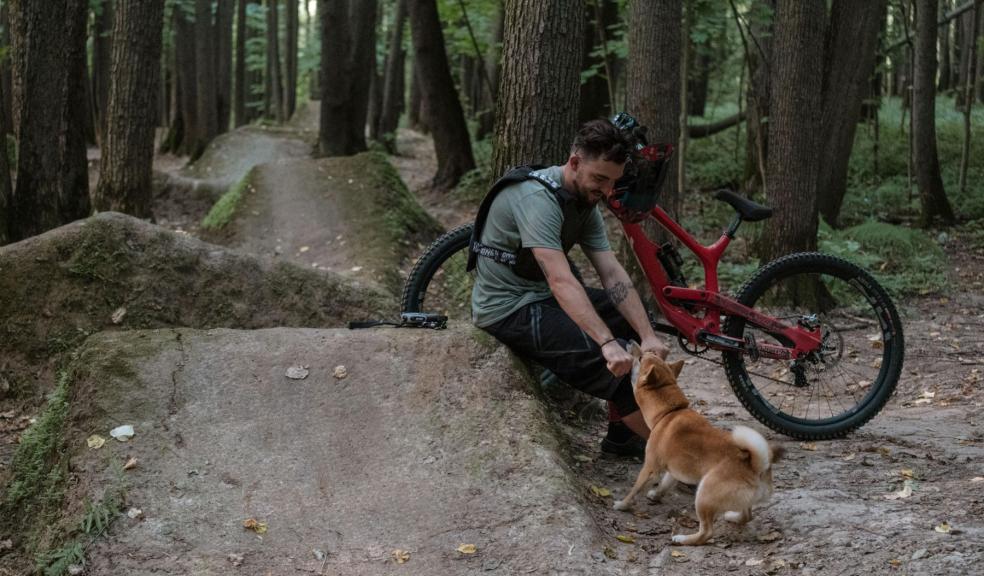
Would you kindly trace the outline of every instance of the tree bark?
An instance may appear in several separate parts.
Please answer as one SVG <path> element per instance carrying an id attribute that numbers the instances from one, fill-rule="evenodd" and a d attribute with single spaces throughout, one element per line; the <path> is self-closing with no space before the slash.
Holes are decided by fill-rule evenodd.
<path id="1" fill-rule="evenodd" d="M 708 95 L 711 59 L 710 53 L 711 45 L 698 45 L 690 41 L 692 56 L 689 60 L 692 64 L 691 72 L 688 76 L 688 101 L 687 108 L 688 116 L 704 117 L 705 113 Z"/>
<path id="2" fill-rule="evenodd" d="M 296 109 L 298 73 L 298 47 L 299 21 L 298 0 L 285 0 L 286 6 L 285 70 L 284 99 L 284 119 L 291 119 Z"/>
<path id="3" fill-rule="evenodd" d="M 0 91 L 2 91 L 2 97 L 0 97 L 0 104 L 3 108 L 3 116 L 7 119 L 3 134 L 12 134 L 13 129 L 12 120 L 12 94 L 11 57 L 0 59 Z M 12 43 L 10 31 L 9 2 L 4 2 L 0 7 L 0 45 L 9 47 Z"/>
<path id="4" fill-rule="evenodd" d="M 283 87 L 279 49 L 279 33 L 278 0 L 266 0 L 267 12 L 266 11 L 267 67 L 268 106 L 267 116 L 274 119 L 279 123 L 284 122 Z"/>
<path id="5" fill-rule="evenodd" d="M 984 56 L 982 56 L 980 48 L 982 39 L 984 39 L 984 10 L 979 5 L 976 12 L 979 12 L 978 27 L 978 47 L 977 62 L 976 77 L 977 81 L 976 90 L 977 98 L 980 103 L 984 104 Z"/>
<path id="6" fill-rule="evenodd" d="M 215 30 L 214 34 L 215 50 L 216 113 L 217 133 L 224 133 L 229 129 L 232 106 L 232 31 L 236 0 L 217 0 L 217 9 L 215 17 Z"/>
<path id="7" fill-rule="evenodd" d="M 13 192 L 10 175 L 10 168 L 6 151 L 6 134 L 8 133 L 10 121 L 6 114 L 7 110 L 4 106 L 0 106 L 0 143 L 4 144 L 0 152 L 0 247 L 11 241 L 8 227 L 10 208 Z M 6 96 L 5 85 L 0 82 L 0 103 Z"/>
<path id="8" fill-rule="evenodd" d="M 405 65 L 406 55 L 403 46 L 403 31 L 405 27 L 407 15 L 407 0 L 398 0 L 394 16 L 394 26 L 387 55 L 381 114 L 378 126 L 380 137 L 390 152 L 395 154 L 395 136 L 401 114 L 404 108 L 405 72 Z"/>
<path id="9" fill-rule="evenodd" d="M 682 0 L 652 2 L 645 0 L 632 0 L 629 10 L 629 57 L 626 88 L 629 112 L 635 115 L 643 125 L 648 126 L 648 139 L 654 143 L 670 143 L 676 148 L 680 139 L 681 83 L 680 79 Z M 680 192 L 678 188 L 678 166 L 674 160 L 668 170 L 660 195 L 660 204 L 671 215 L 678 216 L 680 209 Z"/>
<path id="10" fill-rule="evenodd" d="M 874 72 L 878 47 L 878 35 L 888 7 L 884 0 L 868 0 L 862 3 L 851 0 L 833 0 L 825 45 L 823 75 L 820 165 L 824 168 L 820 171 L 817 189 L 819 210 L 828 224 L 836 227 L 847 185 L 848 167 L 857 125 L 860 119 L 862 104 L 871 77 Z"/>
<path id="11" fill-rule="evenodd" d="M 197 102 L 197 69 L 195 28 L 187 13 L 176 5 L 174 11 L 174 37 L 176 77 L 178 84 L 181 122 L 175 142 L 174 151 L 196 157 L 197 134 L 200 132 Z"/>
<path id="12" fill-rule="evenodd" d="M 772 74 L 769 131 L 770 151 L 768 161 L 767 192 L 774 214 L 766 223 L 760 247 L 764 261 L 793 252 L 814 250 L 817 245 L 818 214 L 817 207 L 817 185 L 820 166 L 821 100 L 822 78 L 817 72 L 823 69 L 824 27 L 827 17 L 825 0 L 777 0 L 771 66 Z"/>
<path id="13" fill-rule="evenodd" d="M 913 132 L 914 162 L 922 209 L 920 224 L 929 227 L 938 216 L 947 224 L 952 224 L 954 220 L 953 212 L 943 188 L 936 142 L 935 111 L 935 79 L 937 62 L 936 55 L 937 28 L 936 24 L 937 0 L 916 0 L 915 70 L 913 92 Z"/>
<path id="14" fill-rule="evenodd" d="M 938 85 L 938 92 L 943 93 L 949 90 L 951 83 L 951 76 L 952 68 L 950 54 L 950 42 L 951 26 L 949 21 L 947 21 L 939 27 L 939 37 L 940 67 Z M 941 20 L 944 16 L 949 4 L 949 0 L 943 0 L 939 5 L 938 15 Z"/>
<path id="15" fill-rule="evenodd" d="M 959 190 L 962 195 L 966 195 L 972 130 L 971 114 L 976 92 L 977 76 L 978 44 L 977 39 L 979 32 L 977 15 L 981 10 L 982 3 L 976 3 L 973 12 L 974 18 L 973 36 L 976 40 L 971 43 L 971 53 L 968 61 L 967 80 L 965 92 L 962 96 L 964 103 L 963 113 L 964 119 L 964 128 L 959 175 Z"/>
<path id="16" fill-rule="evenodd" d="M 233 114 L 235 128 L 247 124 L 246 103 L 248 88 L 246 81 L 246 51 L 247 29 L 246 24 L 248 0 L 238 0 L 237 5 L 236 28 L 234 98 Z"/>
<path id="17" fill-rule="evenodd" d="M 85 143 L 79 119 L 80 111 L 87 106 L 81 84 L 85 65 L 86 20 L 88 5 L 87 0 L 66 0 L 62 2 L 39 2 L 28 0 L 13 0 L 10 5 L 12 39 L 13 123 L 18 145 L 17 177 L 9 208 L 8 232 L 12 241 L 35 235 L 87 215 L 90 211 Z"/>
<path id="18" fill-rule="evenodd" d="M 94 115 L 96 119 L 96 131 L 98 143 L 102 144 L 106 125 L 105 117 L 108 106 L 108 98 L 111 79 L 112 34 L 113 22 L 113 0 L 101 0 L 93 25 L 92 83 L 91 81 L 94 109 Z"/>
<path id="19" fill-rule="evenodd" d="M 356 143 L 359 152 L 366 149 L 365 136 L 370 96 L 371 77 L 363 72 L 371 69 L 375 71 L 375 48 L 377 0 L 360 0 L 349 3 L 349 19 L 351 27 L 355 33 L 349 55 L 350 67 L 354 75 L 350 96 L 352 104 L 350 118 L 346 125 L 349 132 L 349 140 Z"/>
<path id="20" fill-rule="evenodd" d="M 772 59 L 773 31 L 773 18 L 766 21 L 754 21 L 745 38 L 745 47 L 749 70 L 749 83 L 746 106 L 747 112 L 746 152 L 743 189 L 749 197 L 766 186 L 766 168 L 768 164 L 769 134 L 768 120 L 771 97 L 770 63 Z M 774 15 L 776 5 L 774 0 L 756 0 L 755 4 L 764 12 Z"/>
<path id="21" fill-rule="evenodd" d="M 191 159 L 198 158 L 218 132 L 217 84 L 214 53 L 216 49 L 216 43 L 213 32 L 212 7 L 212 0 L 196 0 L 195 21 L 194 28 L 195 32 L 196 80 L 196 101 L 198 129 L 194 134 Z"/>
<path id="22" fill-rule="evenodd" d="M 485 86 L 482 103 L 483 111 L 479 117 L 475 137 L 480 140 L 491 134 L 494 128 L 495 110 L 498 94 L 499 79 L 501 67 L 501 47 L 503 42 L 505 13 L 501 1 L 497 8 L 496 19 L 492 34 L 493 42 L 485 56 L 484 67 L 488 74 L 490 86 Z"/>
<path id="23" fill-rule="evenodd" d="M 426 133 L 428 130 L 425 121 L 425 116 L 423 113 L 424 105 L 420 82 L 416 54 L 412 63 L 408 113 L 408 124 L 411 129 Z"/>
<path id="24" fill-rule="evenodd" d="M 502 61 L 502 73 L 495 116 L 495 130 L 492 165 L 494 177 L 502 174 L 511 166 L 522 164 L 561 164 L 566 162 L 577 127 L 579 108 L 579 80 L 581 65 L 584 2 L 580 0 L 507 0 L 505 4 L 506 17 Z"/>
<path id="25" fill-rule="evenodd" d="M 153 151 L 156 105 L 163 24 L 164 0 L 118 0 L 114 21 L 113 36 L 116 40 L 112 55 L 113 75 L 107 112 L 107 132 L 100 165 L 100 179 L 93 198 L 94 208 L 104 211 L 118 211 L 142 218 L 151 217 Z"/>

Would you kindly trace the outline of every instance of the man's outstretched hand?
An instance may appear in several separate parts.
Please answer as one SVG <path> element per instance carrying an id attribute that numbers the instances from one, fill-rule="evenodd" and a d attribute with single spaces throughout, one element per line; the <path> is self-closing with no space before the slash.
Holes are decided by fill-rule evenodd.
<path id="1" fill-rule="evenodd" d="M 655 336 L 644 338 L 640 344 L 640 347 L 643 352 L 652 352 L 664 359 L 669 355 L 669 349 L 663 340 Z"/>
<path id="2" fill-rule="evenodd" d="M 612 340 L 604 345 L 601 349 L 603 356 L 607 362 L 607 368 L 614 376 L 619 377 L 623 376 L 631 371 L 633 363 L 632 357 L 622 346 L 617 340 Z"/>

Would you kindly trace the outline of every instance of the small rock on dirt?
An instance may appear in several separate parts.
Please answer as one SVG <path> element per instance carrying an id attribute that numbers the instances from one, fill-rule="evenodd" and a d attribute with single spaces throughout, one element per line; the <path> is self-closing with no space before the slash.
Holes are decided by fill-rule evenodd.
<path id="1" fill-rule="evenodd" d="M 286 371 L 286 377 L 290 379 L 296 380 L 300 380 L 304 379 L 308 376 L 309 372 L 308 368 L 305 366 L 297 365 L 289 367 Z"/>

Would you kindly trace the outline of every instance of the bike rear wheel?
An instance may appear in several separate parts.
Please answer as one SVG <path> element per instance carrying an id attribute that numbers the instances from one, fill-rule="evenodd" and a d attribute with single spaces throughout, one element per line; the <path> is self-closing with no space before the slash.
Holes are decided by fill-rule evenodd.
<path id="1" fill-rule="evenodd" d="M 886 291 L 866 271 L 842 259 L 819 253 L 799 253 L 780 258 L 764 266 L 742 288 L 737 297 L 738 302 L 788 323 L 820 327 L 823 341 L 819 350 L 802 360 L 753 359 L 749 354 L 726 351 L 723 356 L 727 376 L 736 395 L 751 414 L 771 429 L 799 439 L 817 440 L 841 437 L 865 424 L 882 409 L 895 389 L 901 373 L 904 354 L 903 329 L 895 307 Z M 726 335 L 752 342 L 786 346 L 790 343 L 743 318 L 729 316 L 723 328 Z"/>
<path id="2" fill-rule="evenodd" d="M 449 231 L 434 241 L 424 254 L 415 264 L 409 275 L 403 291 L 401 306 L 402 312 L 425 312 L 446 315 L 449 319 L 468 320 L 471 312 L 470 299 L 474 278 L 466 270 L 468 251 L 473 225 L 469 223 Z"/>

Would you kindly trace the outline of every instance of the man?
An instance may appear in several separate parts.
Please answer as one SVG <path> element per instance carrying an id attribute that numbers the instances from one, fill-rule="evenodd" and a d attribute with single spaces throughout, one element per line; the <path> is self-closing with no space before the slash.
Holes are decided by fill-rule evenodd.
<path id="1" fill-rule="evenodd" d="M 633 362 L 625 347 L 627 339 L 639 339 L 642 348 L 666 356 L 668 348 L 653 332 L 646 311 L 625 270 L 613 255 L 598 204 L 613 195 L 615 182 L 621 177 L 633 145 L 626 135 L 607 120 L 593 120 L 580 127 L 566 164 L 533 171 L 511 171 L 492 189 L 480 209 L 473 238 L 472 259 L 477 270 L 472 299 L 473 322 L 524 357 L 540 363 L 567 384 L 594 396 L 606 399 L 622 419 L 611 423 L 601 449 L 618 454 L 639 454 L 641 438 L 648 438 L 649 431 L 635 402 L 629 375 Z M 576 243 L 580 245 L 600 277 L 604 290 L 585 288 L 576 277 L 565 254 Z"/>

